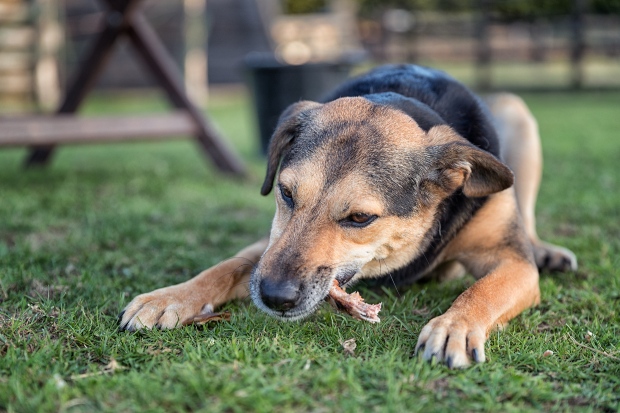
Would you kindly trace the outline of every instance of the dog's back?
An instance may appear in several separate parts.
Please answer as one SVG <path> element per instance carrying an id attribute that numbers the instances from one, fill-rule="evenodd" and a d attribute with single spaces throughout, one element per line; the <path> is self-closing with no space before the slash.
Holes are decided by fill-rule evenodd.
<path id="1" fill-rule="evenodd" d="M 499 158 L 499 144 L 490 114 L 484 103 L 463 85 L 442 71 L 413 65 L 388 65 L 379 68 L 346 82 L 328 95 L 323 101 L 331 101 L 342 97 L 365 96 L 377 96 L 376 100 L 381 99 L 380 95 L 397 94 L 412 101 L 400 108 L 413 118 L 423 127 L 429 128 L 437 124 L 447 124 L 473 144 Z M 439 118 L 432 116 L 436 114 Z M 431 109 L 430 114 L 427 108 Z"/>

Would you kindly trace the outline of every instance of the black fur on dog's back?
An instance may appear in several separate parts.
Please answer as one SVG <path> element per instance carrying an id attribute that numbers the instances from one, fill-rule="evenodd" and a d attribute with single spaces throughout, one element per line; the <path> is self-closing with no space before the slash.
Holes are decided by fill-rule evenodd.
<path id="1" fill-rule="evenodd" d="M 323 102 L 331 101 L 343 97 L 363 96 L 376 103 L 383 103 L 394 98 L 391 94 L 401 95 L 403 102 L 409 101 L 406 106 L 399 104 L 399 108 L 413 118 L 425 131 L 438 124 L 447 124 L 474 145 L 494 155 L 499 158 L 499 142 L 488 111 L 482 101 L 463 85 L 443 72 L 438 70 L 412 65 L 388 65 L 376 69 L 348 81 L 327 95 Z"/>
<path id="2" fill-rule="evenodd" d="M 499 141 L 489 113 L 482 101 L 464 86 L 441 71 L 412 65 L 390 65 L 381 67 L 361 76 L 352 79 L 336 89 L 325 98 L 324 103 L 343 97 L 362 96 L 377 104 L 383 104 L 397 108 L 413 118 L 423 130 L 427 131 L 434 126 L 445 123 L 474 145 L 498 157 L 500 152 Z M 425 236 L 421 246 L 422 253 L 401 269 L 386 269 L 386 276 L 381 278 L 382 282 L 403 285 L 409 284 L 419 279 L 434 261 L 445 246 L 480 208 L 487 201 L 487 197 L 472 198 L 465 196 L 461 189 L 445 199 L 439 207 L 435 223 Z"/>

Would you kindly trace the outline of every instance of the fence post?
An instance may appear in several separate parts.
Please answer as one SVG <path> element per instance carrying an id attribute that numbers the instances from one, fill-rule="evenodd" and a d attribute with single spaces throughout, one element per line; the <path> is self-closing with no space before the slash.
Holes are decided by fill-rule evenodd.
<path id="1" fill-rule="evenodd" d="M 583 61 L 585 49 L 584 30 L 584 16 L 587 3 L 587 0 L 573 0 L 573 8 L 571 18 L 571 52 L 570 56 L 571 62 L 571 87 L 574 89 L 582 89 L 584 78 Z"/>
<path id="2" fill-rule="evenodd" d="M 186 92 L 198 107 L 203 107 L 208 95 L 206 39 L 207 35 L 205 28 L 206 20 L 205 14 L 207 0 L 184 0 L 184 31 L 185 49 L 184 66 L 185 88 Z"/>
<path id="3" fill-rule="evenodd" d="M 492 6 L 492 0 L 477 0 L 477 9 L 475 25 L 475 33 L 477 41 L 476 58 L 476 71 L 477 87 L 481 90 L 487 90 L 491 88 L 492 79 L 491 78 L 491 48 L 489 34 L 490 10 Z"/>

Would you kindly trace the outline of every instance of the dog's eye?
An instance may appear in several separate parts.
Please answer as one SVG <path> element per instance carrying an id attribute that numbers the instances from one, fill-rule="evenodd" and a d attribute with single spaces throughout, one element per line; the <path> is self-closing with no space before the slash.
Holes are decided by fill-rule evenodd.
<path id="1" fill-rule="evenodd" d="M 288 206 L 292 208 L 294 204 L 292 197 L 293 195 L 290 189 L 287 188 L 282 185 L 279 185 L 281 196 Z"/>
<path id="2" fill-rule="evenodd" d="M 350 220 L 356 223 L 361 224 L 367 223 L 372 217 L 371 215 L 360 213 L 356 213 L 349 216 Z"/>
<path id="3" fill-rule="evenodd" d="M 350 226 L 361 228 L 366 226 L 373 222 L 377 217 L 377 215 L 372 215 L 361 213 L 355 213 L 348 216 L 344 221 L 343 219 L 343 224 Z"/>

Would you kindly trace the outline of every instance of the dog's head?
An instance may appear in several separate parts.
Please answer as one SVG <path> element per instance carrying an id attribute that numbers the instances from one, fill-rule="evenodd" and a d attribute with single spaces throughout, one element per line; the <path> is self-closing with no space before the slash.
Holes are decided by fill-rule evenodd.
<path id="1" fill-rule="evenodd" d="M 311 314 L 326 296 L 334 278 L 344 285 L 362 278 L 375 277 L 405 265 L 420 253 L 425 234 L 432 228 L 440 202 L 459 189 L 468 197 L 486 196 L 510 187 L 513 180 L 511 171 L 492 155 L 472 145 L 444 123 L 436 113 L 418 102 L 389 94 L 367 97 L 342 98 L 325 104 L 304 101 L 294 104 L 284 112 L 270 143 L 267 173 L 261 192 L 266 196 L 275 186 L 276 208 L 268 247 L 251 276 L 251 297 L 258 307 L 277 318 L 295 320 Z"/>

